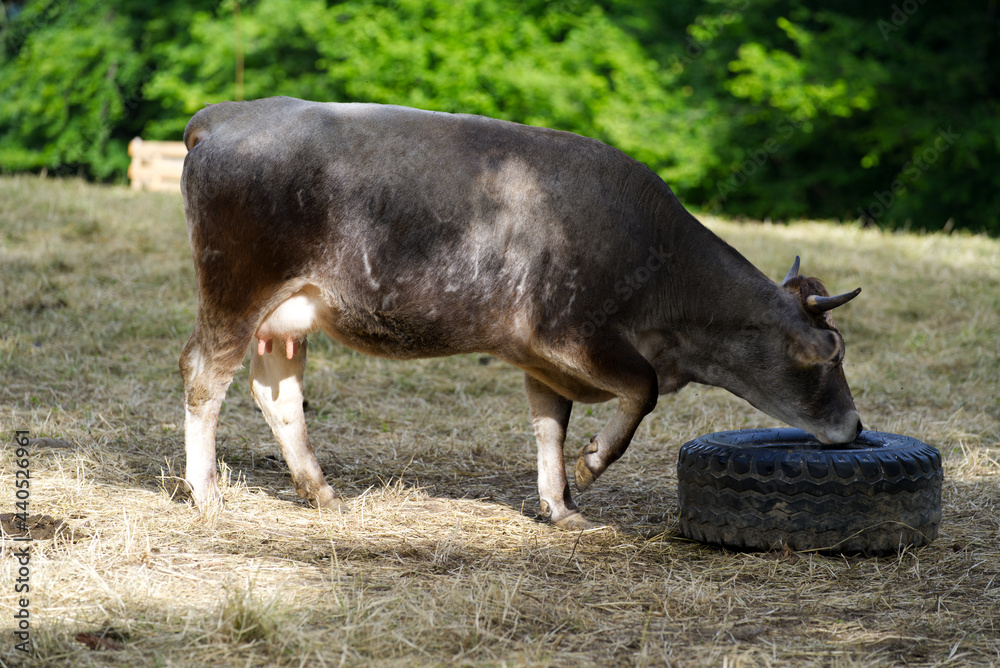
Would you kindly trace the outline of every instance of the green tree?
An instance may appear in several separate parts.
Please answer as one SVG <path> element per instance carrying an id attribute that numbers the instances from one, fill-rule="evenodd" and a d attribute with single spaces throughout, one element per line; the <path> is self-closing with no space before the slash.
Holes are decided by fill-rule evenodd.
<path id="1" fill-rule="evenodd" d="M 164 39 L 189 10 L 188 3 L 168 3 L 162 8 L 143 1 L 102 2 L 98 0 L 50 1 L 0 4 L 0 168 L 13 171 L 44 168 L 58 173 L 79 172 L 101 179 L 123 175 L 128 165 L 127 142 L 141 132 L 146 119 L 158 112 L 144 104 L 143 87 L 155 70 L 149 53 L 151 45 Z"/>
<path id="2" fill-rule="evenodd" d="M 694 89 L 692 104 L 715 103 L 710 156 L 697 171 L 697 184 L 679 189 L 684 199 L 731 214 L 780 219 L 807 217 L 862 219 L 882 225 L 934 229 L 952 225 L 1000 234 L 998 173 L 1000 169 L 1000 52 L 1000 26 L 996 8 L 987 2 L 963 1 L 944 7 L 908 0 L 886 6 L 855 1 L 836 4 L 790 0 L 711 2 L 687 23 L 686 36 L 648 46 L 658 59 L 678 73 L 677 84 Z"/>
<path id="3" fill-rule="evenodd" d="M 686 203 L 729 214 L 776 218 L 823 217 L 934 229 L 952 225 L 1000 234 L 1000 167 L 998 11 L 988 0 L 959 0 L 944 8 L 919 0 L 903 0 L 886 6 L 850 0 L 834 5 L 816 0 L 520 0 L 242 0 L 238 20 L 235 2 L 115 0 L 0 0 L 0 169 L 78 172 L 99 179 L 122 178 L 128 162 L 125 146 L 132 137 L 178 139 L 189 117 L 206 103 L 239 97 L 236 81 L 237 51 L 243 52 L 243 98 L 284 94 L 316 100 L 382 102 L 486 115 L 582 133 L 615 145 L 658 172 Z"/>
<path id="4" fill-rule="evenodd" d="M 682 98 L 669 92 L 671 75 L 648 56 L 636 38 L 617 25 L 599 5 L 578 6 L 474 0 L 461 3 L 444 0 L 351 1 L 328 8 L 325 2 L 313 0 L 261 0 L 240 12 L 245 64 L 245 97 L 282 94 L 328 101 L 363 101 L 400 104 L 436 110 L 474 113 L 577 132 L 602 139 L 657 168 L 683 164 L 685 147 L 662 119 L 685 114 Z M 187 118 L 205 103 L 234 98 L 235 28 L 231 2 L 223 2 L 217 11 L 195 14 L 186 40 L 167 43 L 157 53 L 163 65 L 146 88 L 148 97 L 177 112 L 150 126 L 154 135 L 179 134 Z"/>

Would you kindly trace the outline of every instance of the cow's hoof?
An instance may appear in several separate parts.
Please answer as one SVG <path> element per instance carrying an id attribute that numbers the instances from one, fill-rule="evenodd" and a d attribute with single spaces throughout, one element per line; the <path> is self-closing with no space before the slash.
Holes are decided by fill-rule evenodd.
<path id="1" fill-rule="evenodd" d="M 604 526 L 587 520 L 581 513 L 577 512 L 552 523 L 557 528 L 566 531 L 584 531 L 602 528 Z"/>
<path id="2" fill-rule="evenodd" d="M 200 499 L 192 494 L 197 508 L 202 517 L 213 522 L 220 517 L 224 510 L 224 498 L 217 486 L 214 489 L 209 491 L 205 496 Z"/>
<path id="3" fill-rule="evenodd" d="M 196 487 L 186 478 L 183 486 L 179 486 L 167 492 L 173 492 L 171 499 L 190 499 L 194 501 L 195 505 L 202 515 L 212 515 L 221 511 L 224 505 L 223 495 L 218 485 L 214 480 L 209 484 Z"/>
<path id="4" fill-rule="evenodd" d="M 321 503 L 314 501 L 313 505 L 320 509 L 340 513 L 348 513 L 350 510 L 349 506 L 338 497 L 334 497 Z"/>
<path id="5" fill-rule="evenodd" d="M 583 452 L 577 460 L 574 471 L 574 476 L 577 488 L 582 492 L 589 488 L 596 479 L 597 476 L 589 469 L 585 462 Z"/>
<path id="6" fill-rule="evenodd" d="M 310 495 L 311 505 L 317 508 L 340 513 L 345 513 L 349 512 L 349 508 L 328 484 L 326 487 L 314 495 Z"/>

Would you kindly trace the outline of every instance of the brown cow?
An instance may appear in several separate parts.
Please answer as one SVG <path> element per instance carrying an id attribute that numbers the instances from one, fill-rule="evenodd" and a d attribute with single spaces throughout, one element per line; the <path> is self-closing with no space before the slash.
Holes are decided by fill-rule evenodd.
<path id="1" fill-rule="evenodd" d="M 323 104 L 288 98 L 273 98 L 213 105 L 197 113 L 188 124 L 182 186 L 199 296 L 195 329 L 179 360 L 185 386 L 186 480 L 202 509 L 221 499 L 216 477 L 215 432 L 220 402 L 250 346 L 252 392 L 280 444 L 299 494 L 321 507 L 343 506 L 323 475 L 306 434 L 301 394 L 308 333 L 320 329 L 344 345 L 374 356 L 409 358 L 485 352 L 522 369 L 538 446 L 540 507 L 559 528 L 590 527 L 570 496 L 562 447 L 573 402 L 619 401 L 611 422 L 581 451 L 574 470 L 578 489 L 586 489 L 627 447 L 638 425 L 662 395 L 694 382 L 724 387 L 776 418 L 809 431 L 824 442 L 850 442 L 861 426 L 842 368 L 844 343 L 827 312 L 860 292 L 830 298 L 817 280 L 797 277 L 798 260 L 783 285 L 775 284 L 690 215 L 653 171 L 606 144 L 577 135 L 480 117 L 368 104 Z"/>

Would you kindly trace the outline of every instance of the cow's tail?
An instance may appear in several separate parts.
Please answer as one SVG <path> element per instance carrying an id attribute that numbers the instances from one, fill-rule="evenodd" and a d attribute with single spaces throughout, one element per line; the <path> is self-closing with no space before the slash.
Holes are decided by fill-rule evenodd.
<path id="1" fill-rule="evenodd" d="M 184 143 L 188 151 L 194 148 L 200 142 L 207 138 L 209 134 L 209 129 L 206 124 L 199 123 L 197 114 L 188 124 L 185 130 L 184 137 Z"/>
<path id="2" fill-rule="evenodd" d="M 209 104 L 192 117 L 185 128 L 184 137 L 184 142 L 188 152 L 199 143 L 209 137 L 214 127 L 218 126 L 219 122 L 224 120 L 233 113 L 235 104 L 224 102 L 216 104 Z"/>

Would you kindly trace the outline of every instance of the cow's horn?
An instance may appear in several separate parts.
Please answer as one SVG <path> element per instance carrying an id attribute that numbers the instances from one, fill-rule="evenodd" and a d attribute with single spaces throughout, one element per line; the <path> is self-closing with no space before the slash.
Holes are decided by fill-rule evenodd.
<path id="1" fill-rule="evenodd" d="M 791 268 L 782 282 L 782 286 L 787 285 L 789 281 L 797 276 L 798 274 L 800 262 L 800 257 L 796 256 L 793 264 Z"/>
<path id="2" fill-rule="evenodd" d="M 835 296 L 827 296 L 811 295 L 807 297 L 806 304 L 808 310 L 815 313 L 820 313 L 834 309 L 845 304 L 857 296 L 861 291 L 860 287 L 853 291 Z"/>

